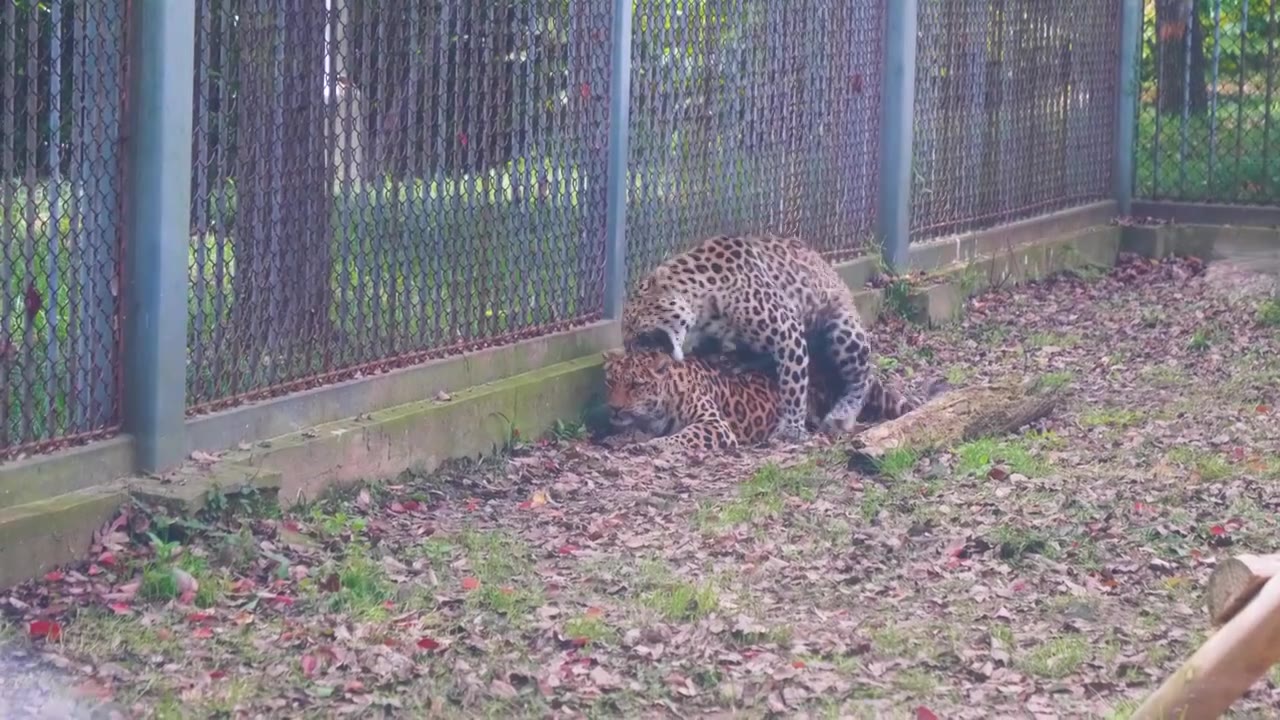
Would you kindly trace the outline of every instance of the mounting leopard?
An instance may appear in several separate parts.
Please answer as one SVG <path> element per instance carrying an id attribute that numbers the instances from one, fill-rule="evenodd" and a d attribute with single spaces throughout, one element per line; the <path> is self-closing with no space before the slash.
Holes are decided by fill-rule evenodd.
<path id="1" fill-rule="evenodd" d="M 805 336 L 821 337 L 843 382 L 843 391 L 819 423 L 822 429 L 849 427 L 859 415 L 866 400 L 870 376 L 871 341 L 861 325 L 851 292 L 833 268 L 820 254 L 793 236 L 763 235 L 715 235 L 664 261 L 639 282 L 624 307 L 622 321 L 623 343 L 627 351 L 662 350 L 679 363 L 686 358 L 685 345 L 713 338 L 727 346 L 772 356 L 778 375 L 778 421 L 772 435 L 787 442 L 806 437 L 807 397 L 812 351 Z"/>
<path id="2" fill-rule="evenodd" d="M 606 402 L 615 434 L 610 444 L 641 443 L 669 449 L 718 450 L 767 441 L 779 422 L 779 381 L 771 371 L 743 364 L 740 358 L 718 353 L 696 353 L 678 363 L 665 351 L 645 350 L 630 352 L 615 350 L 605 352 Z M 809 428 L 818 428 L 825 413 L 837 399 L 842 383 L 836 367 L 822 355 L 815 356 L 806 398 L 806 423 Z M 865 399 L 858 420 L 862 422 L 896 418 L 922 404 L 922 399 L 907 395 L 873 375 L 868 380 Z M 939 391 L 931 387 L 929 397 Z"/>

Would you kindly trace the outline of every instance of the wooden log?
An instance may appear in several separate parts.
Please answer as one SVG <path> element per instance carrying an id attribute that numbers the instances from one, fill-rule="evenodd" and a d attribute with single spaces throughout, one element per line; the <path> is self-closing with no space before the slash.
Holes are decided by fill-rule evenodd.
<path id="1" fill-rule="evenodd" d="M 1003 381 L 960 388 L 938 395 L 919 407 L 897 418 L 871 427 L 857 434 L 851 442 L 849 468 L 862 472 L 875 472 L 882 457 L 895 449 L 908 448 L 922 452 L 964 441 L 1011 432 L 1050 413 L 1062 395 L 1059 389 L 1042 390 L 1036 382 Z"/>
<path id="2" fill-rule="evenodd" d="M 1130 720 L 1209 720 L 1220 716 L 1280 659 L 1280 578 L 1273 578 L 1265 583 L 1255 597 L 1218 630 L 1130 716 Z"/>
<path id="3" fill-rule="evenodd" d="M 1246 605 L 1270 579 L 1280 575 L 1280 554 L 1265 555 L 1241 555 L 1220 561 L 1207 581 L 1207 604 L 1211 623 L 1217 627 L 1227 622 Z"/>

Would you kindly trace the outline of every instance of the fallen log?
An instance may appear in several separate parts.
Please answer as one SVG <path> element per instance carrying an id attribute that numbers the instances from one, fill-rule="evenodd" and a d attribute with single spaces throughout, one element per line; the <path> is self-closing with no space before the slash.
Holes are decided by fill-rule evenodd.
<path id="1" fill-rule="evenodd" d="M 1226 623 L 1248 604 L 1264 585 L 1272 578 L 1280 575 L 1280 554 L 1266 555 L 1240 555 L 1220 561 L 1207 580 L 1207 605 L 1211 623 L 1216 627 Z"/>
<path id="2" fill-rule="evenodd" d="M 1168 718 L 1191 720 L 1209 720 L 1220 716 L 1280 659 L 1280 578 L 1272 578 L 1214 634 L 1130 716 L 1130 720 L 1164 720 Z"/>
<path id="3" fill-rule="evenodd" d="M 862 472 L 875 472 L 885 455 L 897 449 L 909 448 L 922 453 L 956 443 L 1011 432 L 1050 413 L 1061 397 L 1061 387 L 1043 389 L 1037 381 L 1026 383 L 1009 380 L 960 388 L 938 395 L 919 407 L 898 417 L 863 430 L 852 439 L 849 456 L 849 468 Z"/>

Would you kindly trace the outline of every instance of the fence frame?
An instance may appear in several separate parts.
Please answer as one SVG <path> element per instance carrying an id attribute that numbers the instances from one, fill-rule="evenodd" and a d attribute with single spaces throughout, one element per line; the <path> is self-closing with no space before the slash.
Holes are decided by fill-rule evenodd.
<path id="1" fill-rule="evenodd" d="M 1123 0 L 1120 29 L 1116 120 L 1113 165 L 1114 198 L 1117 205 L 1117 212 L 1122 217 L 1131 215 L 1136 182 L 1136 140 L 1138 117 L 1138 95 L 1140 83 L 1139 64 L 1144 0 Z"/>
<path id="2" fill-rule="evenodd" d="M 606 195 L 607 203 L 605 264 L 604 317 L 608 319 L 620 319 L 625 298 L 627 278 L 627 259 L 626 228 L 629 182 L 629 143 L 631 78 L 632 0 L 614 0 L 612 24 L 613 45 L 611 59 L 608 149 Z"/>
<path id="3" fill-rule="evenodd" d="M 402 368 L 391 373 L 333 384 L 194 417 L 186 415 L 186 351 L 187 344 L 188 220 L 191 197 L 193 102 L 196 81 L 193 39 L 198 25 L 195 0 L 131 0 L 126 155 L 126 228 L 121 306 L 124 367 L 122 371 L 123 436 L 94 445 L 114 454 L 129 446 L 128 461 L 115 454 L 97 466 L 85 460 L 91 448 L 72 448 L 84 484 L 91 475 L 115 474 L 126 461 L 134 471 L 160 472 L 179 464 L 191 449 L 223 449 L 419 398 L 423 385 L 454 388 L 491 381 L 614 346 L 628 279 L 626 222 L 629 203 L 629 126 L 632 72 L 633 8 L 631 0 L 613 0 L 605 233 L 604 320 L 506 345 Z M 971 238 L 990 245 L 1031 241 L 1050 230 L 1066 232 L 1136 210 L 1144 213 L 1152 203 L 1134 199 L 1138 79 L 1143 0 L 1123 0 L 1116 109 L 1112 200 L 912 245 L 910 231 L 919 3 L 915 0 L 888 2 L 883 19 L 879 161 L 876 229 L 883 265 L 895 272 L 936 267 L 960 260 Z M 1280 208 L 1248 208 L 1260 218 L 1277 216 Z M 849 263 L 870 268 L 878 259 L 865 256 Z M 45 455 L 18 462 L 27 466 L 55 459 Z"/>
<path id="4" fill-rule="evenodd" d="M 914 131 L 918 6 L 917 0 L 890 0 L 886 9 L 885 34 L 881 103 L 879 186 L 877 214 L 877 232 L 885 264 L 895 272 L 906 271 L 908 264 L 911 236 L 910 217 Z"/>
<path id="5" fill-rule="evenodd" d="M 126 235 L 124 244 L 123 303 L 123 430 L 133 435 L 136 470 L 154 473 L 181 462 L 186 453 L 186 402 L 187 292 L 194 77 L 195 0 L 132 0 L 130 7 L 131 38 L 126 154 Z"/>

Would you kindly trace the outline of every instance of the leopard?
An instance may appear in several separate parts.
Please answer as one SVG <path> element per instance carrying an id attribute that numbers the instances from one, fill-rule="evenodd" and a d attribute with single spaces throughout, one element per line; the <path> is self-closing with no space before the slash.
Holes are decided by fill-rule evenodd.
<path id="1" fill-rule="evenodd" d="M 806 337 L 820 337 L 836 368 L 844 389 L 819 423 L 823 430 L 846 428 L 855 422 L 867 400 L 871 374 L 871 340 L 861 324 L 851 291 L 827 259 L 796 236 L 766 233 L 709 236 L 662 262 L 638 282 L 624 304 L 621 321 L 624 351 L 665 350 L 677 363 L 686 359 L 685 345 L 715 338 L 728 347 L 771 356 L 778 380 L 777 410 L 780 416 L 772 435 L 781 441 L 800 441 L 807 437 L 807 400 L 812 352 Z"/>
<path id="2" fill-rule="evenodd" d="M 678 451 L 721 451 L 768 442 L 779 421 L 779 381 L 767 368 L 745 365 L 740 358 L 725 352 L 701 352 L 678 362 L 668 353 L 660 350 L 611 350 L 604 353 L 606 400 L 615 434 L 609 443 L 615 446 L 631 443 Z M 904 393 L 872 374 L 858 421 L 863 423 L 894 419 L 915 409 L 941 390 L 933 386 L 925 398 Z M 817 362 L 806 393 L 806 426 L 816 431 L 827 411 L 838 399 L 840 376 L 831 363 Z"/>

